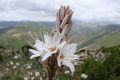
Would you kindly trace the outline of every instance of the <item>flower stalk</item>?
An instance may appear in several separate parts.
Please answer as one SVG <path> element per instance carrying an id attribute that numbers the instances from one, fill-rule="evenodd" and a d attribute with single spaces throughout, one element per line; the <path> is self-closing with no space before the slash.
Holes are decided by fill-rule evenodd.
<path id="1" fill-rule="evenodd" d="M 72 75 L 75 70 L 74 65 L 74 64 L 79 57 L 75 54 L 77 50 L 76 51 L 77 47 L 77 44 L 75 43 L 70 43 L 70 38 L 68 36 L 69 31 L 71 30 L 72 24 L 72 20 L 71 20 L 73 12 L 69 7 L 70 6 L 61 6 L 57 13 L 57 17 L 55 26 L 54 26 L 51 34 L 50 35 L 48 34 L 43 34 L 43 36 L 44 40 L 39 40 L 37 37 L 35 40 L 35 44 L 33 45 L 34 49 L 30 49 L 30 52 L 34 54 L 31 57 L 31 59 L 37 57 L 39 57 L 39 61 L 43 66 L 45 74 L 45 77 L 44 75 L 43 80 L 56 80 L 56 78 L 64 69 L 64 67 L 68 67 L 71 71 Z"/>

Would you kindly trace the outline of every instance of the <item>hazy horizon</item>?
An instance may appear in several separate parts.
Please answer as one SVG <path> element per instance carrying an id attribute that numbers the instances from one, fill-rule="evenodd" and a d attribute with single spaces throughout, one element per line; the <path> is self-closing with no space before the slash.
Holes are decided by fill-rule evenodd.
<path id="1" fill-rule="evenodd" d="M 51 0 L 51 2 L 49 2 L 49 0 L 16 0 L 0 0 L 0 21 L 55 21 L 56 12 L 60 6 L 61 5 L 69 5 L 71 7 L 74 12 L 73 19 L 88 22 L 106 22 L 119 23 L 120 21 L 120 8 L 119 10 L 120 4 L 120 0 L 87 0 L 55 0 Z"/>

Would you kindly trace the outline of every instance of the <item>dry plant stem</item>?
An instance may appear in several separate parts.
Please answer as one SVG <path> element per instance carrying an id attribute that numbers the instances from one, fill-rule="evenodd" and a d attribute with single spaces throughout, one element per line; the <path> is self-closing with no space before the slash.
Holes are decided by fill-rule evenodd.
<path id="1" fill-rule="evenodd" d="M 43 80 L 56 80 L 56 77 L 59 71 L 58 68 L 59 70 L 57 63 L 57 59 L 55 59 L 57 55 L 54 54 L 54 55 L 47 60 L 43 62 L 40 60 L 39 60 L 41 64 L 42 64 L 44 69 L 45 75 L 43 78 Z"/>
<path id="2" fill-rule="evenodd" d="M 69 10 L 69 6 L 65 7 L 67 6 L 61 6 L 57 13 L 56 25 L 53 27 L 52 34 L 51 36 L 54 36 L 56 31 L 60 31 L 58 32 L 62 33 L 60 32 L 64 31 L 64 36 L 62 40 L 60 41 L 64 40 L 68 39 L 67 38 L 68 33 L 70 30 L 72 26 L 72 20 L 71 19 L 73 12 L 70 8 Z M 58 53 L 56 53 L 54 54 L 45 61 L 43 62 L 40 60 L 39 60 L 41 64 L 42 64 L 44 69 L 45 75 L 43 78 L 43 80 L 56 80 L 56 76 L 59 75 L 63 68 L 64 67 L 59 67 L 57 61 Z"/>

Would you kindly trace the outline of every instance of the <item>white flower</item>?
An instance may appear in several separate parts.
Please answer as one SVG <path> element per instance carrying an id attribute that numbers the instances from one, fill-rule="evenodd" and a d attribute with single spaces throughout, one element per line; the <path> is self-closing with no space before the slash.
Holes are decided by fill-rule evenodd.
<path id="1" fill-rule="evenodd" d="M 8 69 L 10 68 L 6 68 L 6 71 L 10 70 Z"/>
<path id="2" fill-rule="evenodd" d="M 39 72 L 35 72 L 35 75 L 36 77 L 40 75 L 40 73 Z"/>
<path id="3" fill-rule="evenodd" d="M 33 45 L 36 49 L 37 50 L 31 49 L 28 50 L 33 53 L 33 56 L 32 54 L 31 59 L 35 57 L 38 57 L 42 55 L 42 53 L 44 45 L 40 40 L 36 40 L 35 43 L 35 45 Z"/>
<path id="4" fill-rule="evenodd" d="M 36 50 L 32 49 L 29 49 L 29 51 L 33 53 L 33 56 L 32 54 L 31 59 L 35 57 L 42 57 L 42 61 L 45 61 L 49 56 L 53 56 L 51 55 L 57 52 L 59 47 L 61 43 L 60 44 L 61 40 L 61 36 L 59 32 L 55 32 L 57 33 L 53 36 L 52 37 L 47 34 L 44 34 L 44 41 L 37 40 L 35 41 L 35 45 L 32 46 L 34 46 Z M 56 37 L 57 36 L 59 37 Z"/>
<path id="5" fill-rule="evenodd" d="M 18 59 L 18 55 L 16 55 L 15 54 L 14 59 Z"/>
<path id="6" fill-rule="evenodd" d="M 68 74 L 70 73 L 70 71 L 66 71 L 63 73 Z"/>
<path id="7" fill-rule="evenodd" d="M 61 67 L 59 66 L 64 65 L 68 67 L 69 67 L 72 73 L 75 71 L 74 64 L 76 60 L 77 58 L 78 60 L 78 55 L 75 55 L 76 50 L 77 48 L 77 44 L 73 43 L 70 44 L 67 39 L 67 42 L 66 40 L 62 41 L 63 37 L 64 39 L 66 27 L 61 33 L 58 31 L 55 32 L 53 36 L 49 36 L 48 34 L 44 34 L 44 41 L 41 41 L 37 39 L 35 42 L 35 44 L 33 46 L 36 48 L 34 49 L 30 49 L 30 53 L 31 52 L 34 54 L 30 57 L 32 58 L 36 57 L 40 57 L 42 61 L 44 61 L 54 54 L 57 53 L 58 55 L 57 57 L 56 55 L 58 66 Z"/>
<path id="8" fill-rule="evenodd" d="M 14 64 L 13 61 L 10 61 L 10 64 L 13 65 Z"/>
<path id="9" fill-rule="evenodd" d="M 13 66 L 13 69 L 16 69 L 16 66 Z"/>
<path id="10" fill-rule="evenodd" d="M 33 73 L 28 71 L 28 75 L 32 75 Z"/>
<path id="11" fill-rule="evenodd" d="M 31 76 L 31 80 L 34 80 L 35 79 L 34 75 L 32 78 Z"/>
<path id="12" fill-rule="evenodd" d="M 46 60 L 48 57 L 52 55 L 52 54 L 57 52 L 57 48 L 56 47 L 51 41 L 50 36 L 46 35 L 44 35 L 44 42 L 40 41 L 41 40 L 36 40 L 34 47 L 36 48 L 36 50 L 32 49 L 30 49 L 30 52 L 34 53 L 33 54 L 31 57 L 31 59 L 35 57 L 40 57 L 41 56 L 42 57 L 42 61 Z"/>
<path id="13" fill-rule="evenodd" d="M 70 68 L 71 72 L 73 73 L 75 71 L 74 64 L 73 64 L 76 60 L 77 58 L 78 60 L 78 56 L 74 54 L 76 52 L 77 44 L 69 44 L 67 43 L 60 48 L 60 53 L 57 59 L 58 60 L 58 64 L 59 66 L 64 65 Z"/>
<path id="14" fill-rule="evenodd" d="M 30 75 L 32 73 L 28 71 L 28 75 Z"/>
<path id="15" fill-rule="evenodd" d="M 85 79 L 89 76 L 88 75 L 87 76 L 84 72 L 82 75 L 81 73 L 81 78 L 84 79 Z"/>
<path id="16" fill-rule="evenodd" d="M 24 80 L 28 80 L 28 77 L 24 77 Z"/>
<path id="17" fill-rule="evenodd" d="M 16 65 L 18 66 L 19 64 L 17 61 Z"/>
<path id="18" fill-rule="evenodd" d="M 28 64 L 27 69 L 31 69 L 31 65 L 29 65 Z"/>

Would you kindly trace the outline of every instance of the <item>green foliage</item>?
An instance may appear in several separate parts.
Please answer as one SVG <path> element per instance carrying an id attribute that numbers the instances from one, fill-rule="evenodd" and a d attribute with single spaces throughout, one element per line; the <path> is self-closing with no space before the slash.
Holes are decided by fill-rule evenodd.
<path id="1" fill-rule="evenodd" d="M 59 77 L 59 80 L 82 80 L 81 78 L 81 74 L 84 73 L 88 75 L 87 79 L 85 80 L 120 80 L 120 45 L 116 46 L 106 47 L 101 47 L 101 48 L 97 50 L 97 52 L 101 51 L 103 52 L 110 53 L 110 55 L 106 57 L 106 58 L 103 62 L 97 61 L 97 60 L 93 58 L 85 60 L 85 62 L 84 64 L 75 66 L 76 70 L 76 71 L 73 75 L 72 77 L 71 74 L 65 74 L 63 71 L 62 73 Z M 28 74 L 29 71 L 31 71 L 33 72 L 32 76 L 36 75 L 35 74 L 34 71 L 36 71 L 40 72 L 40 76 L 39 76 L 34 79 L 39 80 L 40 77 L 43 76 L 43 70 L 42 66 L 38 61 L 38 59 L 36 59 L 30 60 L 30 53 L 28 49 L 33 48 L 28 45 L 26 45 L 22 46 L 15 54 L 14 52 L 6 55 L 7 54 L 0 54 L 0 72 L 3 72 L 4 74 L 0 79 L 1 80 L 22 80 L 25 78 L 23 77 L 28 77 L 30 79 L 31 76 L 29 75 Z M 16 66 L 17 69 L 14 70 L 12 65 L 10 65 L 9 62 L 11 61 L 15 62 L 13 63 L 15 64 L 19 62 L 20 65 Z M 29 70 L 28 68 L 27 70 L 25 64 L 32 64 L 32 68 Z M 14 57 L 16 54 L 16 53 L 21 55 L 22 56 L 18 59 L 14 59 L 13 55 Z M 6 67 L 7 66 L 9 69 L 9 71 L 4 71 L 4 67 Z M 7 65 L 8 63 L 9 65 L 8 67 Z M 83 50 L 82 52 L 84 52 Z"/>
<path id="2" fill-rule="evenodd" d="M 89 75 L 88 78 L 88 80 L 106 80 L 106 72 L 107 74 L 105 67 L 102 63 L 97 61 L 94 59 L 89 59 L 85 61 L 87 62 L 82 66 L 81 72 L 83 73 L 87 73 L 85 74 Z M 102 72 L 101 70 L 102 68 Z"/>
<path id="3" fill-rule="evenodd" d="M 25 45 L 21 47 L 21 51 L 22 51 L 24 56 L 29 57 L 30 57 L 29 49 L 32 49 L 32 47 L 28 45 Z"/>
<path id="4" fill-rule="evenodd" d="M 0 63 L 2 63 L 4 61 L 3 56 L 4 55 L 0 54 Z"/>
<path id="5" fill-rule="evenodd" d="M 1 45 L 0 44 L 0 49 L 5 49 L 5 47 L 4 47 Z"/>
<path id="6" fill-rule="evenodd" d="M 106 47 L 102 47 L 98 50 L 96 51 L 100 51 L 109 53 L 111 54 L 107 57 L 106 58 L 104 62 L 100 62 L 95 60 L 96 59 L 88 59 L 85 61 L 85 65 L 84 63 L 79 70 L 80 73 L 86 73 L 88 76 L 87 80 L 120 80 L 120 45 L 116 46 Z"/>

